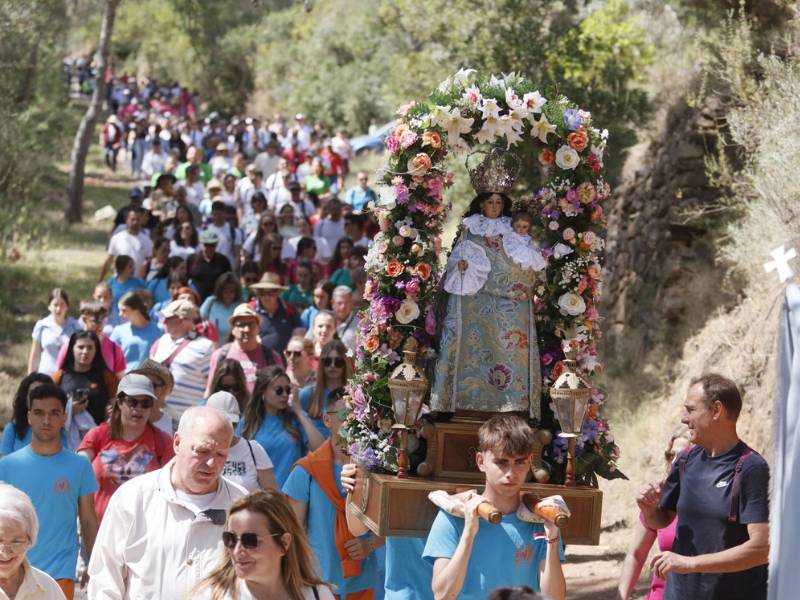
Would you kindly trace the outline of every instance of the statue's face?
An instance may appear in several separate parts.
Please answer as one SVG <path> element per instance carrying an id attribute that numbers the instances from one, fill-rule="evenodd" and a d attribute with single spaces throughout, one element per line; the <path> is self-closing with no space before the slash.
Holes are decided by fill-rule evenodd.
<path id="1" fill-rule="evenodd" d="M 498 194 L 492 194 L 489 198 L 485 199 L 480 205 L 483 216 L 494 219 L 499 217 L 502 215 L 503 207 L 503 198 Z"/>

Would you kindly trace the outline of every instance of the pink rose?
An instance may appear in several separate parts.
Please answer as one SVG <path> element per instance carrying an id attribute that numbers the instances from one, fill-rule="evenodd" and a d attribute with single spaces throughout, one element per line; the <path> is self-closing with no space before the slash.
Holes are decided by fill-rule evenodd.
<path id="1" fill-rule="evenodd" d="M 396 153 L 400 149 L 400 145 L 397 139 L 393 136 L 387 136 L 385 141 L 385 145 L 387 149 L 390 153 Z"/>
<path id="2" fill-rule="evenodd" d="M 410 129 L 406 129 L 402 134 L 399 140 L 400 146 L 404 149 L 406 149 L 413 145 L 417 140 L 418 138 L 415 132 Z"/>
<path id="3" fill-rule="evenodd" d="M 420 287 L 419 281 L 415 278 L 410 280 L 410 281 L 406 283 L 405 288 L 406 293 L 412 296 L 416 296 L 419 293 Z"/>

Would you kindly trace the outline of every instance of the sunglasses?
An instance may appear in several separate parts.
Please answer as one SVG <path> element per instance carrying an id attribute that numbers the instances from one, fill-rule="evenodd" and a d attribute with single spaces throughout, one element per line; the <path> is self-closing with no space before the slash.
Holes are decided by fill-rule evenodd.
<path id="1" fill-rule="evenodd" d="M 276 387 L 272 389 L 276 396 L 289 395 L 291 392 L 291 386 L 276 386 Z"/>
<path id="2" fill-rule="evenodd" d="M 253 532 L 246 532 L 239 536 L 230 531 L 224 531 L 222 534 L 223 545 L 229 550 L 234 550 L 238 542 L 241 542 L 242 547 L 249 550 L 257 548 L 259 544 L 259 536 Z M 283 534 L 275 533 L 268 537 L 277 537 Z"/>
<path id="3" fill-rule="evenodd" d="M 254 321 L 250 320 L 244 320 L 242 321 L 235 321 L 233 324 L 234 327 L 242 329 L 254 327 L 255 325 Z"/>
<path id="4" fill-rule="evenodd" d="M 345 366 L 345 360 L 340 357 L 326 357 L 321 360 L 323 367 L 334 367 L 341 368 Z"/>
<path id="5" fill-rule="evenodd" d="M 122 401 L 133 409 L 141 407 L 143 409 L 148 409 L 152 408 L 153 404 L 153 400 L 149 398 L 145 399 L 140 399 L 127 397 Z"/>

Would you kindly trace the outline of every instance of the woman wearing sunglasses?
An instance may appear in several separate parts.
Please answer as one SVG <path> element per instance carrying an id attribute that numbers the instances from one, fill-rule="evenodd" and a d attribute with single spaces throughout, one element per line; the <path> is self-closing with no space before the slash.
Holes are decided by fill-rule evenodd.
<path id="1" fill-rule="evenodd" d="M 284 496 L 277 490 L 258 491 L 234 501 L 229 508 L 227 522 L 222 537 L 225 548 L 217 566 L 191 593 L 190 597 L 205 600 L 252 600 L 256 598 L 278 598 L 290 600 L 333 600 L 334 596 L 328 587 L 318 576 L 313 568 L 314 560 L 304 530 Z"/>
<path id="2" fill-rule="evenodd" d="M 112 495 L 122 483 L 139 475 L 158 469 L 169 461 L 174 455 L 171 437 L 151 424 L 149 418 L 156 397 L 151 380 L 146 375 L 130 373 L 119 382 L 117 395 L 108 421 L 88 431 L 77 450 L 91 461 L 99 487 L 94 498 L 98 527 Z"/>
<path id="3" fill-rule="evenodd" d="M 310 450 L 314 450 L 324 443 L 324 438 L 312 421 L 302 408 L 297 397 L 292 401 L 293 390 L 290 380 L 281 367 L 269 366 L 259 370 L 253 394 L 244 412 L 244 420 L 240 423 L 236 433 L 247 439 L 254 439 L 262 445 L 273 461 L 275 478 L 279 487 L 283 485 L 294 463 Z"/>
<path id="4" fill-rule="evenodd" d="M 318 364 L 316 380 L 313 384 L 305 386 L 299 393 L 300 404 L 319 431 L 326 439 L 329 435 L 329 431 L 323 420 L 322 416 L 325 412 L 325 403 L 331 390 L 344 387 L 353 373 L 352 364 L 346 357 L 347 349 L 340 340 L 335 339 L 326 343 L 322 348 Z"/>
<path id="5" fill-rule="evenodd" d="M 249 397 L 245 372 L 239 360 L 226 358 L 218 363 L 214 372 L 212 381 L 209 389 L 208 396 L 214 393 L 222 391 L 231 393 L 236 399 L 241 413 L 245 410 Z"/>

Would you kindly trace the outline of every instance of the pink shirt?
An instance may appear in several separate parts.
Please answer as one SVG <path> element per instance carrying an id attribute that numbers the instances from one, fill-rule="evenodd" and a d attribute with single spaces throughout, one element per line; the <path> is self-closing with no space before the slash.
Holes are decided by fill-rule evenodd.
<path id="1" fill-rule="evenodd" d="M 115 342 L 104 336 L 101 342 L 101 351 L 107 367 L 115 374 L 126 369 L 126 360 L 122 348 Z M 59 369 L 63 368 L 68 348 L 68 343 L 62 345 L 56 361 L 56 368 Z"/>
<path id="2" fill-rule="evenodd" d="M 241 350 L 236 342 L 232 342 L 224 359 L 231 359 L 240 363 L 243 369 L 245 375 L 248 392 L 251 395 L 254 389 L 258 370 L 265 367 L 267 365 L 261 345 L 253 351 L 247 352 Z M 220 348 L 212 353 L 209 369 L 207 387 L 210 388 L 213 381 L 214 376 L 223 348 Z M 280 355 L 273 351 L 273 362 L 278 365 L 282 365 L 281 359 Z"/>
<path id="3" fill-rule="evenodd" d="M 666 527 L 656 531 L 659 550 L 662 552 L 671 551 L 676 534 L 677 524 L 677 517 Z M 646 596 L 645 600 L 662 600 L 665 586 L 665 580 L 659 578 L 653 574 L 650 593 Z M 643 526 L 650 531 L 655 531 L 647 525 L 641 512 L 639 518 Z"/>

